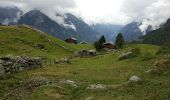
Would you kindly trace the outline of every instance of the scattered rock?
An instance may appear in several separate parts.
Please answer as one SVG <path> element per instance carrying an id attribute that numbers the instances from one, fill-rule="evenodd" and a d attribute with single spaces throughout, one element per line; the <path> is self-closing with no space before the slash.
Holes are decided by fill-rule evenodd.
<path id="1" fill-rule="evenodd" d="M 75 87 L 79 87 L 74 83 L 76 82 L 71 80 L 67 80 L 65 81 L 61 81 L 61 83 L 67 84 L 72 86 Z"/>
<path id="2" fill-rule="evenodd" d="M 78 52 L 76 52 L 74 53 L 75 57 L 88 57 L 97 56 L 97 54 L 95 50 L 82 50 Z"/>
<path id="3" fill-rule="evenodd" d="M 158 71 L 155 69 L 150 69 L 145 72 L 147 73 L 156 73 Z"/>
<path id="4" fill-rule="evenodd" d="M 93 97 L 88 97 L 84 100 L 93 100 L 95 98 Z"/>
<path id="5" fill-rule="evenodd" d="M 128 53 L 124 53 L 119 56 L 119 60 L 124 60 L 129 58 L 134 54 L 131 52 L 126 52 Z"/>
<path id="6" fill-rule="evenodd" d="M 140 77 L 136 76 L 132 76 L 129 80 L 129 82 L 140 82 L 142 79 Z"/>
<path id="7" fill-rule="evenodd" d="M 101 89 L 102 90 L 107 88 L 106 85 L 98 84 L 93 84 L 89 86 L 86 88 L 92 90 L 98 89 Z"/>
<path id="8" fill-rule="evenodd" d="M 58 64 L 66 64 L 64 63 L 69 64 L 70 62 L 71 61 L 67 58 L 64 58 L 60 60 L 55 60 L 55 62 L 53 63 Z"/>

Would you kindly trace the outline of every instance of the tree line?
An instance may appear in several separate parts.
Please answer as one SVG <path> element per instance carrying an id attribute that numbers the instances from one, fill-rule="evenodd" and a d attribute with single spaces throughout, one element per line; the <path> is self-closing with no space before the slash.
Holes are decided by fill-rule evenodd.
<path id="1" fill-rule="evenodd" d="M 122 34 L 123 33 L 119 33 L 116 38 L 115 44 L 116 48 L 117 49 L 121 49 L 125 43 L 125 40 Z M 99 40 L 94 43 L 94 45 L 97 51 L 98 51 L 102 50 L 104 42 L 105 44 L 106 42 L 106 40 L 104 36 L 105 35 L 101 36 Z"/>

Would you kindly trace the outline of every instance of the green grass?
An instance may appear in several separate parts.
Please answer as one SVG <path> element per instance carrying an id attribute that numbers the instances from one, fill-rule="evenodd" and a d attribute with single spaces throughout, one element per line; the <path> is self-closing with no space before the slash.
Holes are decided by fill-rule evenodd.
<path id="1" fill-rule="evenodd" d="M 51 99 L 68 100 L 83 100 L 88 97 L 94 97 L 95 100 L 164 100 L 169 99 L 170 87 L 169 83 L 170 83 L 169 77 L 170 75 L 170 71 L 167 70 L 166 72 L 159 75 L 146 74 L 146 70 L 150 69 L 157 56 L 156 57 L 156 53 L 160 47 L 156 46 L 143 44 L 134 44 L 132 45 L 128 45 L 123 49 L 118 52 L 116 52 L 89 58 L 75 58 L 71 60 L 71 64 L 51 65 L 38 69 L 28 71 L 20 73 L 14 74 L 6 79 L 1 81 L 1 88 L 0 95 L 2 96 L 7 93 L 8 93 L 9 87 L 13 87 L 19 85 L 20 80 L 24 82 L 27 81 L 31 81 L 28 79 L 35 79 L 33 80 L 44 78 L 42 79 L 56 81 L 58 82 L 54 84 L 44 85 L 36 88 L 29 93 L 27 90 L 23 90 L 24 94 L 20 93 L 21 97 L 25 99 L 32 100 L 47 100 Z M 141 52 L 139 56 L 122 61 L 118 61 L 118 56 L 124 52 L 127 52 L 134 48 L 139 48 Z M 91 84 L 103 84 L 109 86 L 107 90 L 89 90 L 85 89 Z M 128 79 L 134 75 L 140 76 L 144 81 L 141 83 L 128 83 Z M 61 80 L 71 80 L 75 81 L 78 87 L 76 88 L 66 84 L 61 84 L 59 81 Z M 144 60 L 148 54 L 154 56 L 150 59 Z"/>
<path id="2" fill-rule="evenodd" d="M 157 74 L 149 74 L 145 72 L 152 68 L 153 62 L 157 59 L 161 58 L 161 54 L 157 55 L 157 51 L 161 48 L 158 46 L 143 44 L 129 44 L 122 49 L 118 51 L 94 57 L 86 58 L 73 58 L 70 64 L 63 64 L 53 65 L 55 64 L 44 66 L 43 68 L 26 71 L 19 73 L 12 74 L 0 80 L 0 99 L 37 100 L 84 100 L 88 97 L 92 97 L 96 100 L 168 100 L 170 97 L 170 69 L 165 70 L 163 73 Z M 60 58 L 74 54 L 68 50 L 75 51 L 85 49 L 94 49 L 93 45 L 87 44 L 83 45 L 79 44 L 68 44 L 60 40 L 48 35 L 43 35 L 27 28 L 22 26 L 18 27 L 14 26 L 1 26 L 0 37 L 0 54 L 1 56 L 10 54 L 19 55 L 41 56 L 45 56 L 50 59 L 56 58 Z M 119 55 L 123 53 L 127 52 L 135 48 L 139 48 L 141 53 L 135 57 L 120 61 L 118 59 Z M 109 87 L 105 90 L 91 90 L 85 89 L 91 84 L 103 84 Z M 128 83 L 129 78 L 134 75 L 136 75 L 142 78 L 143 81 L 140 83 Z M 38 43 L 44 44 L 48 51 L 43 50 L 35 48 L 35 44 Z M 76 82 L 74 83 L 78 86 L 77 88 L 65 83 L 61 82 L 66 80 L 71 80 Z M 42 81 L 43 84 L 39 85 L 34 84 Z M 21 88 L 15 88 L 19 86 Z M 65 48 L 60 47 L 64 46 Z M 49 40 L 53 42 L 49 42 Z M 9 96 L 6 94 L 10 94 Z"/>
<path id="3" fill-rule="evenodd" d="M 75 51 L 86 48 L 87 49 L 94 49 L 92 45 L 88 44 L 84 45 L 78 45 L 65 43 L 65 42 L 55 38 L 51 36 L 46 34 L 42 34 L 34 30 L 27 28 L 23 26 L 0 26 L 0 56 L 11 54 L 16 55 L 22 55 L 37 56 L 41 56 L 51 58 L 59 58 L 63 57 L 68 56 L 72 53 L 68 51 Z M 46 50 L 42 50 L 35 47 L 36 44 L 41 44 L 45 45 L 45 49 L 48 49 Z M 62 46 L 64 47 L 61 47 Z"/>

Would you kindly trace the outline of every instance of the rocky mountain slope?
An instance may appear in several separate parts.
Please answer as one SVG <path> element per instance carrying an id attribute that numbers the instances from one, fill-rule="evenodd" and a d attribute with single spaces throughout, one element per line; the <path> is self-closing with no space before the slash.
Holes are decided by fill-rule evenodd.
<path id="1" fill-rule="evenodd" d="M 120 25 L 105 24 L 94 24 L 90 26 L 94 29 L 92 30 L 94 30 L 100 34 L 97 34 L 97 38 L 100 38 L 103 34 L 107 40 L 110 41 L 114 41 L 116 36 L 119 31 L 120 33 L 120 30 L 124 27 Z"/>
<path id="2" fill-rule="evenodd" d="M 122 28 L 123 29 L 119 32 L 123 33 L 123 35 L 126 41 L 130 42 L 137 39 L 141 36 L 143 35 L 141 34 L 143 34 L 139 28 L 139 23 L 135 22 L 131 22 L 133 23 L 128 24 Z"/>
<path id="3" fill-rule="evenodd" d="M 70 25 L 74 25 L 76 29 L 76 30 L 69 28 L 65 28 L 65 27 L 58 24 L 58 23 L 51 19 L 47 16 L 41 12 L 37 10 L 32 10 L 34 11 L 31 11 L 22 16 L 18 22 L 18 24 L 24 24 L 32 26 L 38 28 L 38 29 L 50 34 L 54 36 L 63 40 L 64 40 L 69 37 L 73 37 L 77 38 L 79 42 L 82 41 L 86 41 L 91 42 L 95 41 L 96 37 L 95 36 L 97 33 L 88 25 L 80 19 L 71 14 L 66 14 L 67 16 L 67 18 L 65 18 L 65 23 Z"/>
<path id="4" fill-rule="evenodd" d="M 143 36 L 142 39 L 143 43 L 147 43 L 151 44 L 160 45 L 167 43 L 169 43 L 170 41 L 170 19 L 168 19 L 166 23 L 161 26 L 160 27 L 159 29 L 151 31 L 148 33 L 146 34 L 148 35 Z"/>
<path id="5" fill-rule="evenodd" d="M 10 24 L 16 24 L 17 22 L 17 21 L 22 13 L 23 12 L 16 7 L 0 7 L 0 23 L 3 24 L 7 24 L 5 25 Z"/>

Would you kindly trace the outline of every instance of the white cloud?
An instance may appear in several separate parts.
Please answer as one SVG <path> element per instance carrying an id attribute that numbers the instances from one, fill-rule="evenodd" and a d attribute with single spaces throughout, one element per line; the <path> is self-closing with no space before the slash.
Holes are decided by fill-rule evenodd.
<path id="1" fill-rule="evenodd" d="M 153 28 L 154 29 L 158 28 L 160 24 L 165 23 L 168 18 L 170 18 L 170 0 L 126 0 L 122 6 L 122 7 L 121 11 L 125 14 L 127 15 L 125 16 L 129 16 L 130 19 L 128 20 L 131 21 L 136 20 L 142 23 L 143 24 L 139 27 L 144 34 L 145 34 L 145 32 L 149 25 L 151 25 Z"/>
<path id="2" fill-rule="evenodd" d="M 1 6 L 12 5 L 16 5 L 20 8 L 21 8 L 26 12 L 32 9 L 39 9 L 51 18 L 60 24 L 66 27 L 72 27 L 73 29 L 73 25 L 68 25 L 64 23 L 65 14 L 66 12 L 70 12 L 77 16 L 82 18 L 83 19 L 88 23 L 105 23 L 120 24 L 124 25 L 129 23 L 135 20 L 142 21 L 142 26 L 140 26 L 141 30 L 144 31 L 148 25 L 152 25 L 155 28 L 159 26 L 160 24 L 165 22 L 170 16 L 170 0 L 47 0 L 0 0 L 0 4 Z M 62 16 L 56 16 L 56 13 L 60 14 Z M 145 20 L 145 19 L 149 19 L 150 20 Z"/>
<path id="3" fill-rule="evenodd" d="M 18 7 L 24 11 L 24 13 L 25 13 L 31 10 L 36 9 L 42 11 L 44 13 L 59 24 L 67 28 L 71 28 L 75 30 L 76 30 L 75 26 L 72 24 L 70 25 L 65 23 L 64 20 L 65 16 L 64 14 L 70 10 L 75 8 L 76 7 L 75 2 L 74 0 L 48 0 L 50 1 L 44 0 L 1 0 L 0 3 L 1 6 L 11 6 L 13 5 Z M 57 13 L 60 16 L 56 16 Z"/>

